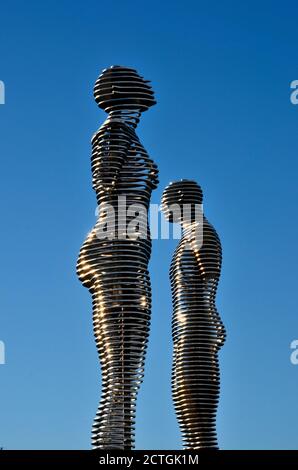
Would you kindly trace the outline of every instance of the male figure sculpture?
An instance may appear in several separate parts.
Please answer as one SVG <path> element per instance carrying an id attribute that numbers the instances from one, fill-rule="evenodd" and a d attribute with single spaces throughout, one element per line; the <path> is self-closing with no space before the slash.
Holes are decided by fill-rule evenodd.
<path id="1" fill-rule="evenodd" d="M 174 344 L 172 378 L 172 394 L 176 412 L 186 449 L 218 448 L 215 421 L 220 388 L 219 367 L 217 354 L 225 339 L 225 330 L 216 308 L 215 301 L 217 287 L 220 275 L 222 255 L 220 240 L 214 228 L 203 215 L 199 217 L 203 197 L 201 188 L 195 181 L 182 180 L 168 185 L 163 193 L 161 208 L 168 220 L 182 224 L 182 237 L 174 254 L 170 270 L 170 275 L 173 303 L 172 335 Z"/>
<path id="2" fill-rule="evenodd" d="M 92 164 L 93 186 L 96 193 L 99 210 L 99 216 L 95 226 L 82 246 L 78 259 L 77 270 L 79 279 L 92 295 L 94 333 L 102 371 L 102 398 L 94 421 L 92 443 L 95 449 L 130 449 L 134 447 L 134 431 L 136 400 L 144 371 L 144 362 L 150 324 L 151 304 L 151 290 L 149 273 L 147 268 L 151 252 L 151 242 L 147 216 L 145 222 L 145 236 L 137 238 L 127 236 L 126 232 L 134 214 L 128 209 L 137 204 L 148 211 L 151 193 L 158 185 L 158 170 L 156 164 L 150 159 L 135 132 L 141 113 L 156 103 L 149 82 L 141 77 L 134 69 L 118 66 L 112 66 L 102 72 L 95 84 L 94 94 L 97 105 L 108 113 L 108 117 L 92 139 Z M 105 229 L 111 221 L 111 212 L 115 218 L 115 230 L 104 238 Z M 101 207 L 111 207 L 113 211 L 101 211 Z M 120 213 L 119 204 L 120 198 L 124 217 Z"/>

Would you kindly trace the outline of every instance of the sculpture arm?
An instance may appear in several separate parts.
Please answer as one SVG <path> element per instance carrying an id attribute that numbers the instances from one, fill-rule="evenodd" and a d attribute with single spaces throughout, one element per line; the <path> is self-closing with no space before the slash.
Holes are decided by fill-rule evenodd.
<path id="1" fill-rule="evenodd" d="M 112 192 L 115 188 L 123 165 L 127 158 L 127 155 L 132 139 L 131 133 L 118 123 L 110 123 L 107 125 L 102 126 L 92 139 L 92 154 L 91 161 L 93 180 L 93 187 L 96 191 L 99 187 L 105 192 Z"/>
<path id="2" fill-rule="evenodd" d="M 195 237 L 191 237 L 190 242 L 191 247 L 197 262 L 198 269 L 207 289 L 209 292 L 209 300 L 213 306 L 212 311 L 213 320 L 217 331 L 217 339 L 218 347 L 220 347 L 224 344 L 226 336 L 226 330 L 216 307 L 216 297 L 217 287 L 221 271 L 222 253 L 220 240 L 214 228 L 205 220 L 203 238 L 203 246 L 198 245 L 198 241 Z M 205 257 L 210 258 L 209 259 L 204 270 L 204 265 L 206 261 Z M 202 267 L 202 273 L 200 267 Z"/>

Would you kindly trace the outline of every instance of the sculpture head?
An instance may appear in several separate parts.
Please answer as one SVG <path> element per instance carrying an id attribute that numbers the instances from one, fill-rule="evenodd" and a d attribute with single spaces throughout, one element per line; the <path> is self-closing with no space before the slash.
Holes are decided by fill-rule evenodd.
<path id="1" fill-rule="evenodd" d="M 148 80 L 144 80 L 135 69 L 121 66 L 112 66 L 104 70 L 98 78 L 95 84 L 94 93 L 95 100 L 99 107 L 108 113 L 112 111 L 124 111 L 128 110 L 138 112 L 143 112 L 156 103 L 153 92 Z"/>
<path id="2" fill-rule="evenodd" d="M 203 199 L 203 193 L 201 188 L 195 181 L 183 179 L 179 181 L 173 182 L 168 185 L 163 192 L 161 203 L 161 209 L 168 221 L 178 223 L 190 223 L 195 221 L 198 215 L 198 211 L 201 211 L 201 207 Z"/>

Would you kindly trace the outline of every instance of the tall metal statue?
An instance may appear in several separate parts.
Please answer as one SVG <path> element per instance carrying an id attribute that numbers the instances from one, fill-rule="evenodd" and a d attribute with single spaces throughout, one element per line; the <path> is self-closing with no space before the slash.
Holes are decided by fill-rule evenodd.
<path id="1" fill-rule="evenodd" d="M 145 236 L 135 238 L 127 233 L 135 213 L 129 209 L 137 205 L 148 211 L 151 193 L 158 185 L 158 168 L 146 152 L 135 132 L 141 113 L 156 103 L 151 85 L 133 69 L 120 66 L 112 66 L 102 72 L 95 84 L 94 93 L 96 104 L 108 113 L 108 118 L 92 138 L 92 164 L 93 186 L 96 193 L 99 210 L 99 215 L 95 226 L 85 241 L 80 252 L 77 267 L 78 278 L 92 295 L 94 333 L 102 371 L 102 396 L 93 426 L 92 440 L 93 448 L 102 449 L 130 449 L 134 447 L 134 429 L 137 393 L 144 375 L 144 362 L 150 325 L 151 305 L 151 288 L 148 267 L 151 251 L 151 242 L 147 216 L 143 221 L 143 234 L 145 225 Z"/>
<path id="2" fill-rule="evenodd" d="M 182 224 L 182 237 L 173 256 L 170 271 L 170 275 L 173 303 L 172 333 L 174 349 L 173 353 L 172 392 L 176 413 L 182 434 L 185 449 L 217 448 L 216 423 L 216 416 L 220 385 L 218 351 L 225 341 L 226 333 L 216 308 L 215 299 L 221 268 L 222 254 L 220 240 L 214 228 L 203 215 L 201 210 L 203 197 L 202 190 L 196 182 L 188 180 L 182 180 L 168 185 L 163 193 L 161 208 L 168 220 Z"/>

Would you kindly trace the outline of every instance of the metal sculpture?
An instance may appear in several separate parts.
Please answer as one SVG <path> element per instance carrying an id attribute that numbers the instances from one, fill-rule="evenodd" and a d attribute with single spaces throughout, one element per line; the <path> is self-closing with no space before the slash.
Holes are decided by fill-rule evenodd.
<path id="1" fill-rule="evenodd" d="M 156 103 L 151 86 L 133 69 L 120 66 L 113 66 L 104 70 L 95 83 L 94 96 L 98 106 L 108 113 L 108 118 L 92 138 L 92 162 L 93 187 L 96 193 L 99 210 L 99 216 L 95 226 L 82 246 L 78 259 L 77 270 L 79 279 L 92 295 L 94 333 L 102 371 L 102 394 L 100 404 L 93 424 L 92 443 L 94 449 L 130 449 L 134 447 L 134 431 L 137 394 L 144 375 L 144 362 L 150 325 L 151 305 L 151 288 L 148 267 L 151 251 L 151 242 L 147 216 L 144 221 L 145 237 L 128 237 L 126 231 L 134 215 L 130 213 L 129 208 L 135 205 L 141 206 L 147 211 L 149 207 L 151 192 L 158 186 L 158 170 L 156 164 L 150 159 L 135 132 L 141 113 Z M 107 206 L 112 207 L 114 220 L 113 234 L 107 233 L 106 239 L 97 235 L 103 233 L 111 218 L 110 212 L 100 209 Z M 126 221 L 120 213 L 124 206 Z M 121 211 L 119 204 L 120 198 L 122 206 Z"/>
<path id="2" fill-rule="evenodd" d="M 173 257 L 170 270 L 170 275 L 173 303 L 172 333 L 173 341 L 172 395 L 185 449 L 218 448 L 216 432 L 216 416 L 220 385 L 218 351 L 223 344 L 226 336 L 225 329 L 216 308 L 215 299 L 221 268 L 222 255 L 220 239 L 212 226 L 201 212 L 201 220 L 195 215 L 200 213 L 197 208 L 201 210 L 203 197 L 202 190 L 196 182 L 188 180 L 182 180 L 168 185 L 163 193 L 161 208 L 169 222 L 179 222 L 182 226 L 182 236 Z"/>

